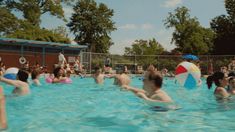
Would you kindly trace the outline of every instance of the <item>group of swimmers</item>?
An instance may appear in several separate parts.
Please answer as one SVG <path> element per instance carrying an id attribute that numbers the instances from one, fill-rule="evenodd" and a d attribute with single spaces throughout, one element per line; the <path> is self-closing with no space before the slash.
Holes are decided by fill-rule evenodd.
<path id="1" fill-rule="evenodd" d="M 231 73 L 227 74 L 221 71 L 218 71 L 207 77 L 207 85 L 209 90 L 211 88 L 213 83 L 217 86 L 216 87 L 214 91 L 214 95 L 215 95 L 217 99 L 226 99 L 232 95 L 235 95 L 235 73 L 233 72 L 229 72 Z"/>
<path id="2" fill-rule="evenodd" d="M 124 67 L 123 71 L 117 74 L 108 74 L 108 75 L 103 73 L 101 68 L 97 67 L 95 68 L 95 72 L 92 76 L 97 84 L 101 84 L 104 83 L 104 78 L 106 77 L 110 78 L 114 78 L 114 85 L 118 85 L 121 89 L 132 92 L 137 96 L 145 100 L 146 101 L 160 103 L 172 103 L 173 99 L 162 89 L 163 79 L 163 75 L 152 65 L 150 65 L 144 74 L 143 79 L 143 88 L 141 89 L 130 86 L 131 81 L 130 76 L 126 73 L 127 69 Z M 233 72 L 229 73 L 228 75 L 220 71 L 218 71 L 207 77 L 207 85 L 209 90 L 214 82 L 216 86 L 214 93 L 215 97 L 219 99 L 227 99 L 231 95 L 235 94 L 235 73 Z M 17 74 L 17 79 L 15 80 L 8 79 L 0 75 L 0 81 L 15 87 L 12 93 L 19 95 L 25 95 L 30 93 L 30 89 L 28 81 L 29 73 L 26 71 L 20 69 Z M 65 69 L 58 67 L 54 69 L 52 76 L 52 83 L 59 83 L 64 80 L 70 77 L 70 75 L 65 73 Z M 40 85 L 39 77 L 41 73 L 35 68 L 31 73 L 32 82 L 36 85 Z M 0 89 L 1 91 L 1 86 Z"/>
<path id="3" fill-rule="evenodd" d="M 137 89 L 130 86 L 130 84 L 131 80 L 129 75 L 124 72 L 125 70 L 122 72 L 118 74 L 108 75 L 103 73 L 101 68 L 97 67 L 95 68 L 95 72 L 93 75 L 94 80 L 98 84 L 102 84 L 104 80 L 105 77 L 112 78 L 114 78 L 114 84 L 119 86 L 122 88 L 133 92 L 140 97 L 144 98 L 149 97 L 149 99 L 155 99 L 153 100 L 158 101 L 169 102 L 173 100 L 163 91 L 161 89 L 163 78 L 160 72 L 156 70 L 153 65 L 150 65 L 146 72 L 145 71 L 143 82 L 143 90 Z M 212 83 L 215 83 L 216 87 L 214 93 L 217 98 L 226 98 L 233 94 L 235 94 L 235 73 L 232 72 L 228 75 L 220 71 L 219 71 L 217 72 L 216 72 L 210 76 L 208 76 L 207 81 L 208 89 L 212 88 Z M 15 88 L 13 91 L 14 94 L 22 95 L 30 93 L 29 85 L 27 82 L 29 76 L 28 72 L 23 70 L 19 70 L 17 74 L 17 79 L 15 80 L 8 79 L 3 77 L 4 76 L 0 76 L 0 81 L 14 86 Z M 56 67 L 51 75 L 52 77 L 52 83 L 59 83 L 64 80 L 69 78 L 70 76 L 69 74 L 65 74 L 64 69 L 60 67 Z M 36 85 L 40 85 L 40 81 L 39 80 L 40 74 L 39 70 L 33 70 L 31 73 L 32 83 Z M 153 93 L 160 93 L 165 97 L 157 97 L 153 96 Z M 145 93 L 146 97 L 145 97 L 143 93 Z"/>
<path id="4" fill-rule="evenodd" d="M 107 75 L 103 74 L 101 69 L 97 67 L 95 70 L 95 75 L 94 73 L 93 77 L 96 83 L 101 84 L 103 83 L 105 77 L 113 77 L 114 79 L 114 84 L 120 86 L 121 89 L 133 92 L 135 95 L 147 101 L 156 102 L 168 103 L 173 102 L 173 101 L 169 95 L 164 91 L 161 89 L 163 82 L 163 78 L 160 72 L 152 65 L 150 65 L 144 75 L 143 80 L 143 89 L 137 88 L 130 86 L 130 82 L 131 82 L 130 76 L 127 75 L 124 67 L 123 71 L 118 74 L 114 75 Z"/>
<path id="5" fill-rule="evenodd" d="M 30 73 L 27 71 L 23 69 L 19 69 L 18 73 L 16 75 L 16 80 L 9 79 L 4 77 L 2 73 L 2 75 L 0 75 L 0 82 L 3 82 L 10 85 L 14 86 L 13 94 L 20 95 L 25 95 L 30 93 L 30 90 L 28 80 L 30 74 L 31 76 L 32 84 L 36 85 L 37 86 L 41 85 L 40 80 L 39 82 L 40 74 L 41 74 L 40 69 L 33 69 Z M 53 74 L 50 75 L 53 83 L 57 83 L 60 82 L 60 81 L 68 78 L 69 77 L 65 76 L 63 68 L 59 67 L 58 67 L 54 69 Z M 68 74 L 67 74 L 68 76 L 70 75 Z"/>

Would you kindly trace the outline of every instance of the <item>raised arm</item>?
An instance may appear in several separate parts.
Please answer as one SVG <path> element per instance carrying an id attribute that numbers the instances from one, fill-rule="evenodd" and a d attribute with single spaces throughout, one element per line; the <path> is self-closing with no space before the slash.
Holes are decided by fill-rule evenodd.
<path id="1" fill-rule="evenodd" d="M 141 89 L 135 88 L 128 85 L 123 85 L 122 87 L 127 90 L 131 91 L 136 94 L 136 93 L 140 92 L 141 93 L 145 93 L 145 91 Z"/>
<path id="2" fill-rule="evenodd" d="M 147 101 L 151 103 L 155 102 L 164 103 L 170 103 L 167 101 L 163 101 L 155 99 L 152 99 L 146 96 L 146 94 L 138 92 L 136 95 L 141 98 L 142 98 Z"/>
<path id="3" fill-rule="evenodd" d="M 5 78 L 1 76 L 0 79 L 0 81 L 10 85 L 12 85 L 16 87 L 21 87 L 22 85 L 21 86 L 22 82 L 18 80 L 13 80 Z"/>
<path id="4" fill-rule="evenodd" d="M 8 128 L 7 127 L 6 113 L 5 108 L 5 98 L 3 94 L 3 90 L 1 86 L 0 87 L 0 130 Z"/>

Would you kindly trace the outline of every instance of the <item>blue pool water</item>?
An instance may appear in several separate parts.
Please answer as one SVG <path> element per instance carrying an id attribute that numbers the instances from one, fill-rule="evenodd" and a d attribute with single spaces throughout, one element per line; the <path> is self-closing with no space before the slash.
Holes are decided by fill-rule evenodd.
<path id="1" fill-rule="evenodd" d="M 205 80 L 203 80 L 203 86 L 193 90 L 188 90 L 175 84 L 174 78 L 165 78 L 163 89 L 172 97 L 176 104 L 174 104 L 182 108 L 178 110 L 160 111 L 154 111 L 141 99 L 135 96 L 130 92 L 122 91 L 117 87 L 113 85 L 113 79 L 105 79 L 105 83 L 102 85 L 95 84 L 93 78 L 84 78 L 72 77 L 73 84 L 48 84 L 44 82 L 44 79 L 41 80 L 43 85 L 39 87 L 31 86 L 31 95 L 20 97 L 11 96 L 12 86 L 2 84 L 6 95 L 6 105 L 8 124 L 7 132 L 73 132 L 78 131 L 91 132 L 138 132 L 175 131 L 211 131 L 215 132 L 226 131 L 231 131 L 235 129 L 234 121 L 235 113 L 235 99 L 221 102 L 216 101 L 213 95 L 213 90 L 208 90 L 205 84 Z M 132 79 L 132 86 L 138 87 L 142 88 L 142 83 L 138 77 Z"/>

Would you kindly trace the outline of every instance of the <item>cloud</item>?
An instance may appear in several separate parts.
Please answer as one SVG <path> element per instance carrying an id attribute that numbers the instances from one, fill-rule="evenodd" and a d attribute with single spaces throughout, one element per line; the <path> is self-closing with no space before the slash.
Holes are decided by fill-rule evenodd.
<path id="1" fill-rule="evenodd" d="M 118 29 L 133 30 L 139 29 L 146 30 L 150 30 L 154 28 L 154 26 L 152 24 L 146 23 L 141 25 L 133 24 L 126 24 L 122 26 L 119 26 Z"/>
<path id="2" fill-rule="evenodd" d="M 182 0 L 169 0 L 165 1 L 165 3 L 161 6 L 168 8 L 176 7 L 177 5 L 182 4 Z"/>
<path id="3" fill-rule="evenodd" d="M 172 35 L 173 29 L 172 30 L 168 30 L 162 29 L 156 33 L 156 39 L 163 47 L 169 51 L 175 48 L 176 46 L 173 44 L 171 44 Z"/>
<path id="4" fill-rule="evenodd" d="M 154 28 L 155 27 L 151 24 L 146 23 L 141 25 L 141 29 L 145 30 L 149 30 Z"/>
<path id="5" fill-rule="evenodd" d="M 125 48 L 126 47 L 131 47 L 131 46 L 135 40 L 136 39 L 125 39 L 127 40 L 123 40 L 115 42 L 115 44 L 110 47 L 110 53 L 113 54 L 117 54 L 121 55 L 124 54 Z"/>
<path id="6" fill-rule="evenodd" d="M 131 29 L 132 30 L 137 28 L 138 27 L 134 24 L 128 24 L 118 27 L 120 29 L 125 29 L 130 30 Z"/>

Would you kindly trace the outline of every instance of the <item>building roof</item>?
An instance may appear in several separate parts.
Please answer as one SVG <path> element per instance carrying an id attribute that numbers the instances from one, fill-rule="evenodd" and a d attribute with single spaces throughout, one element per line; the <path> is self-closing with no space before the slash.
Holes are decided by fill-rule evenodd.
<path id="1" fill-rule="evenodd" d="M 29 40 L 20 39 L 10 38 L 0 38 L 0 46 L 1 44 L 18 45 L 22 45 L 26 46 L 39 47 L 56 48 L 63 48 L 76 50 L 85 49 L 89 47 L 85 45 L 78 45 L 80 44 L 75 45 L 62 43 L 50 42 L 39 41 Z"/>

